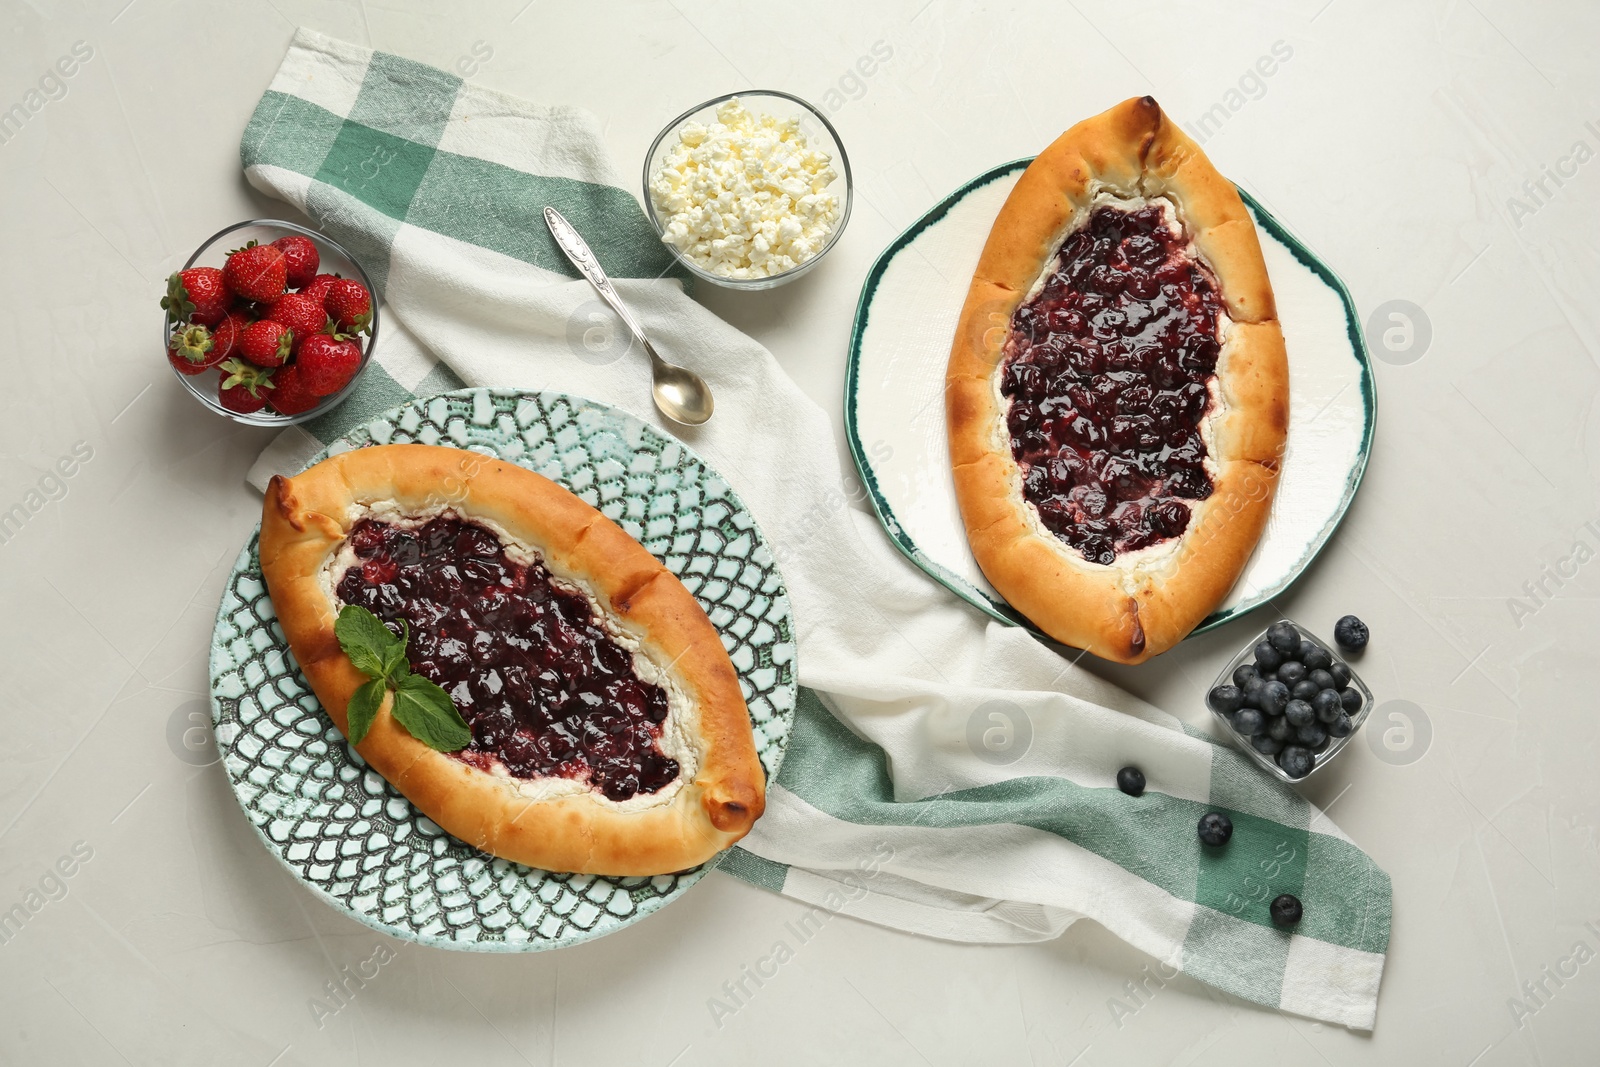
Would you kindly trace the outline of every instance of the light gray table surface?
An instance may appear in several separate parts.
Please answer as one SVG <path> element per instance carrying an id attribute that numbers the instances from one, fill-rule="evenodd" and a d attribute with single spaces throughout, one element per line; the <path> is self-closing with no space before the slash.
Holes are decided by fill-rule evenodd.
<path id="1" fill-rule="evenodd" d="M 1600 242 L 1600 7 L 1574 2 L 1316 0 L 1183 3 L 581 3 L 517 0 L 493 4 L 3 0 L 0 15 L 0 324 L 5 331 L 0 510 L 24 513 L 0 530 L 0 914 L 23 905 L 27 919 L 0 930 L 0 1063 L 9 1064 L 925 1064 L 1574 1064 L 1600 1057 L 1600 789 L 1595 768 L 1600 517 Z M 1256 1008 L 1181 976 L 1132 1000 L 1149 960 L 1086 922 L 1052 943 L 992 948 L 937 942 L 838 918 L 720 1026 L 707 1005 L 803 906 L 717 874 L 659 915 L 601 941 L 553 953 L 495 957 L 402 946 L 322 906 L 261 848 L 194 726 L 206 688 L 206 651 L 223 578 L 259 512 L 242 475 L 271 432 L 237 427 L 200 411 L 163 366 L 156 336 L 162 281 L 206 235 L 233 221 L 287 210 L 245 186 L 237 140 L 298 24 L 440 66 L 540 102 L 581 104 L 598 114 L 620 170 L 632 176 L 660 125 L 695 102 L 739 87 L 780 87 L 823 105 L 852 155 L 859 200 L 842 245 L 806 280 L 766 294 L 702 293 L 707 305 L 760 340 L 838 421 L 851 316 L 865 271 L 890 240 L 944 194 L 994 163 L 1033 153 L 1075 120 L 1146 91 L 1205 134 L 1205 150 L 1344 276 L 1363 318 L 1393 332 L 1376 365 L 1380 425 L 1362 493 L 1320 559 L 1277 606 L 1320 632 L 1352 610 L 1375 631 L 1361 669 L 1381 702 L 1364 739 L 1305 791 L 1393 876 L 1395 921 L 1375 1032 L 1367 1036 Z M 1201 690 L 1254 621 L 1200 637 L 1142 668 L 1098 670 L 1199 726 Z M 331 1018 L 313 1008 L 342 969 L 379 958 L 378 974 Z"/>

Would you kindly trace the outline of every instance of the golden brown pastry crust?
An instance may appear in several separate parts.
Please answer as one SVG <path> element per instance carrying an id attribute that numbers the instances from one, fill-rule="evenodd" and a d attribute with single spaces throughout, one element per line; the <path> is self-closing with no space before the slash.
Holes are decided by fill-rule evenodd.
<path id="1" fill-rule="evenodd" d="M 1265 527 L 1286 439 L 1289 401 L 1287 355 L 1255 226 L 1237 191 L 1149 96 L 1129 100 L 1066 131 L 1026 168 L 995 221 L 964 304 L 946 372 L 947 427 L 957 496 L 972 551 L 989 581 L 1009 603 L 1053 638 L 1118 662 L 1139 663 L 1177 643 L 1219 603 L 1237 580 Z M 1092 563 L 1047 531 L 1021 493 L 1022 473 L 1011 451 L 999 378 L 1010 317 L 1102 190 L 1127 199 L 1164 197 L 1173 204 L 1196 253 L 1217 278 L 1229 320 L 1216 372 L 1220 407 L 1211 423 L 1212 497 L 1193 505 L 1189 529 L 1174 542 L 1121 556 L 1111 566 Z"/>
<path id="2" fill-rule="evenodd" d="M 493 855 L 549 870 L 626 876 L 670 873 L 702 863 L 743 837 L 763 811 L 765 782 L 737 676 L 716 631 L 688 590 L 655 558 L 617 525 L 559 485 L 513 464 L 453 448 L 406 444 L 367 447 L 331 457 L 292 478 L 274 477 L 266 494 L 260 543 L 261 566 L 280 624 L 307 679 L 336 725 L 346 732 L 346 702 L 365 680 L 341 649 L 334 632 L 337 610 L 321 575 L 365 505 L 393 502 L 401 514 L 422 515 L 448 508 L 465 517 L 490 521 L 539 553 L 554 576 L 583 585 L 612 620 L 640 639 L 642 652 L 667 671 L 688 697 L 685 725 L 699 752 L 699 764 L 667 802 L 629 808 L 591 791 L 529 799 L 515 779 L 492 775 L 428 747 L 394 722 L 386 700 L 357 751 L 429 818 L 457 837 Z"/>

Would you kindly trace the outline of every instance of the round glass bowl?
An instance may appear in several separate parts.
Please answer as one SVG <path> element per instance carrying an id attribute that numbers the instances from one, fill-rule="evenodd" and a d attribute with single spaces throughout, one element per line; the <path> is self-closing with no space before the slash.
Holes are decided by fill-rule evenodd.
<path id="1" fill-rule="evenodd" d="M 373 288 L 367 276 L 348 251 L 325 235 L 287 221 L 261 219 L 242 222 L 224 229 L 203 242 L 181 269 L 199 266 L 223 267 L 229 251 L 240 248 L 252 240 L 264 245 L 289 234 L 305 235 L 316 243 L 319 254 L 318 274 L 335 274 L 357 281 L 372 294 Z M 364 338 L 362 361 L 357 373 L 345 387 L 309 410 L 292 416 L 279 414 L 266 407 L 250 415 L 231 411 L 221 404 L 218 393 L 221 377 L 215 370 L 186 376 L 165 359 L 167 344 L 175 325 L 170 313 L 165 316 L 162 343 L 163 360 L 191 395 L 204 406 L 215 413 L 238 423 L 257 426 L 287 426 L 307 421 L 335 407 L 354 390 L 370 360 L 377 341 L 379 326 L 378 300 L 373 294 L 370 329 Z"/>
<path id="2" fill-rule="evenodd" d="M 1250 738 L 1234 727 L 1231 716 L 1218 711 L 1206 700 L 1207 706 L 1239 748 L 1277 778 L 1290 784 L 1301 784 L 1329 764 L 1359 732 L 1373 705 L 1373 694 L 1341 653 L 1298 624 L 1294 624 L 1302 639 L 1328 652 L 1334 663 L 1342 663 L 1352 672 L 1347 688 L 1361 694 L 1361 707 L 1351 714 L 1352 731 L 1343 738 L 1329 737 L 1326 748 L 1314 754 L 1312 770 L 1302 777 L 1294 778 L 1287 774 L 1272 755 L 1265 754 L 1255 747 Z M 1266 641 L 1270 628 L 1251 639 L 1244 647 L 1224 668 L 1211 688 L 1233 683 L 1233 673 L 1242 665 L 1256 663 L 1254 653 L 1257 646 Z M 1275 678 L 1275 672 L 1262 672 L 1264 677 Z"/>
<path id="3" fill-rule="evenodd" d="M 837 242 L 849 220 L 853 197 L 853 182 L 848 158 L 831 123 L 809 103 L 790 94 L 774 90 L 754 90 L 727 94 L 698 105 L 674 119 L 657 136 L 646 156 L 643 172 L 644 205 L 658 237 L 664 234 L 666 222 L 656 207 L 651 192 L 651 181 L 661 168 L 667 154 L 678 142 L 679 132 L 691 121 L 707 126 L 716 121 L 717 108 L 736 97 L 755 116 L 770 115 L 781 121 L 796 117 L 808 147 L 828 153 L 837 176 L 825 189 L 840 198 L 839 215 L 823 246 L 812 257 L 777 275 L 740 279 L 714 274 L 689 259 L 672 244 L 662 241 L 678 262 L 694 276 L 730 289 L 765 290 L 787 283 L 812 270 Z"/>

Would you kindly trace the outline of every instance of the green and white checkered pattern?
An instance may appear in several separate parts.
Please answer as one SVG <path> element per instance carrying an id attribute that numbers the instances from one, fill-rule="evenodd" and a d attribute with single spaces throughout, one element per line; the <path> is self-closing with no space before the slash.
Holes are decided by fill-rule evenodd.
<path id="1" fill-rule="evenodd" d="M 258 486 L 274 471 L 294 470 L 326 443 L 407 398 L 475 384 L 563 389 L 652 416 L 643 366 L 635 353 L 609 367 L 575 357 L 573 326 L 594 322 L 593 298 L 544 230 L 539 209 L 553 204 L 583 233 L 659 345 L 702 371 L 718 393 L 718 416 L 690 442 L 740 490 L 778 552 L 796 609 L 803 691 L 787 757 L 756 830 L 723 860 L 726 872 L 827 909 L 924 934 L 968 941 L 1019 942 L 1051 938 L 1086 916 L 1163 961 L 1248 1001 L 1370 1030 L 1390 930 L 1390 880 L 1322 814 L 1238 754 L 1065 662 L 1020 631 L 982 618 L 908 568 L 876 530 L 863 529 L 841 490 L 829 422 L 761 348 L 687 299 L 635 198 L 621 188 L 594 120 L 579 109 L 538 107 L 407 60 L 301 32 L 245 131 L 240 153 L 252 184 L 297 206 L 357 257 L 382 292 L 383 337 L 357 396 L 315 422 L 284 432 L 250 473 Z M 1014 755 L 998 760 L 974 747 L 972 722 L 995 707 L 1028 738 Z M 1229 812 L 1235 835 L 1223 849 L 1200 846 L 1194 827 L 1208 810 Z M 1272 926 L 1265 904 L 1284 891 L 1301 898 L 1306 916 L 1292 935 Z M 1151 783 L 1143 798 L 1128 798 L 1113 785 L 1117 767 L 1138 764 Z"/>

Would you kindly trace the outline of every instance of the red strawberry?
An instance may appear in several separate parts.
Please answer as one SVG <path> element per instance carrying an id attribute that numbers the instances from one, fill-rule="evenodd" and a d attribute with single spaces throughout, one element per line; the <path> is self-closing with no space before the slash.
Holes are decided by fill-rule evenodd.
<path id="1" fill-rule="evenodd" d="M 339 391 L 353 378 L 361 366 L 362 352 L 359 344 L 343 335 L 333 336 L 319 334 L 309 338 L 300 346 L 296 359 L 299 377 L 313 394 L 319 397 L 329 396 Z"/>
<path id="2" fill-rule="evenodd" d="M 371 320 L 371 305 L 370 294 L 360 283 L 347 279 L 338 279 L 329 288 L 324 301 L 324 305 L 342 333 L 368 333 Z"/>
<path id="3" fill-rule="evenodd" d="M 294 335 L 296 347 L 311 336 L 322 333 L 329 323 L 329 317 L 320 301 L 303 293 L 287 293 L 270 306 L 266 318 L 288 327 Z"/>
<path id="4" fill-rule="evenodd" d="M 185 375 L 197 375 L 219 364 L 226 356 L 217 354 L 216 345 L 212 334 L 204 325 L 192 324 L 175 330 L 168 342 L 167 357 L 174 367 Z"/>
<path id="5" fill-rule="evenodd" d="M 284 255 L 286 263 L 286 282 L 289 287 L 297 289 L 309 283 L 316 274 L 320 261 L 319 254 L 313 240 L 301 235 L 287 235 L 272 242 L 273 246 L 279 248 Z"/>
<path id="6" fill-rule="evenodd" d="M 301 294 L 314 298 L 320 303 L 324 303 L 328 291 L 335 281 L 340 280 L 340 276 L 333 274 L 318 274 L 301 290 Z"/>
<path id="7" fill-rule="evenodd" d="M 248 360 L 259 367 L 275 368 L 286 362 L 292 350 L 294 335 L 290 329 L 279 322 L 263 319 L 248 325 L 240 333 L 238 344 L 240 353 Z"/>
<path id="8" fill-rule="evenodd" d="M 279 370 L 274 377 L 274 390 L 268 398 L 274 410 L 285 415 L 297 415 L 313 409 L 322 399 L 311 392 L 298 364 Z"/>
<path id="9" fill-rule="evenodd" d="M 231 291 L 243 299 L 267 302 L 274 301 L 285 292 L 287 281 L 287 268 L 284 253 L 274 245 L 260 245 L 253 241 L 242 248 L 231 252 L 223 269 L 224 280 Z"/>
<path id="10" fill-rule="evenodd" d="M 237 350 L 240 336 L 251 321 L 239 312 L 230 312 L 212 331 L 213 348 L 211 354 L 220 362 L 232 357 Z"/>
<path id="11" fill-rule="evenodd" d="M 261 410 L 275 384 L 271 372 L 236 359 L 230 359 L 220 365 L 219 400 L 227 410 L 242 414 L 249 414 Z"/>
<path id="12" fill-rule="evenodd" d="M 175 323 L 191 322 L 214 328 L 222 319 L 232 302 L 232 295 L 225 286 L 223 272 L 215 267 L 194 267 L 169 275 L 167 293 L 160 301 L 160 306 L 171 314 Z"/>

